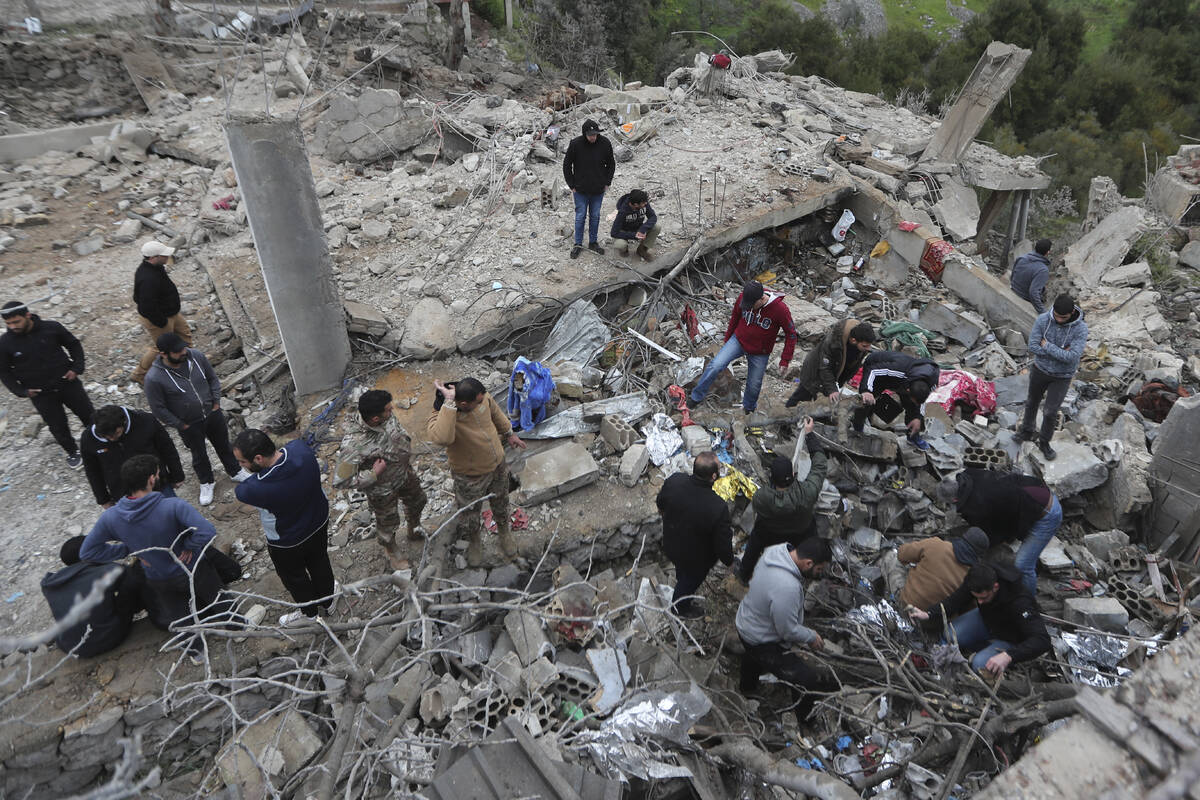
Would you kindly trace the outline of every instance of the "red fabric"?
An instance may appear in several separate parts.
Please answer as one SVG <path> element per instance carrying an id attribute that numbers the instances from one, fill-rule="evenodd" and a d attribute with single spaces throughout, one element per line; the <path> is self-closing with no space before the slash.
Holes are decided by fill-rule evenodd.
<path id="1" fill-rule="evenodd" d="M 994 384 L 963 370 L 943 370 L 940 374 L 938 387 L 929 399 L 939 404 L 950 414 L 958 404 L 965 405 L 971 412 L 986 415 L 994 413 L 997 406 Z"/>
<path id="2" fill-rule="evenodd" d="M 898 224 L 898 228 L 902 231 L 906 232 L 910 232 L 914 231 L 918 227 L 920 223 L 907 221 L 903 221 Z"/>
<path id="3" fill-rule="evenodd" d="M 953 246 L 943 240 L 934 238 L 927 241 L 920 262 L 920 268 L 935 283 L 940 281 L 946 256 L 953 252 Z"/>
<path id="4" fill-rule="evenodd" d="M 710 56 L 709 63 L 719 69 L 729 69 L 731 65 L 731 60 L 730 56 L 723 53 L 720 53 Z"/>
<path id="5" fill-rule="evenodd" d="M 681 314 L 681 322 L 690 340 L 694 342 L 699 332 L 697 313 L 692 309 L 690 305 L 685 305 L 685 309 Z"/>
<path id="6" fill-rule="evenodd" d="M 695 424 L 690 417 L 690 412 L 687 405 L 687 395 L 685 391 L 682 387 L 673 384 L 668 387 L 667 391 L 669 397 L 678 401 L 676 407 L 681 413 L 681 427 L 684 427 Z"/>
<path id="7" fill-rule="evenodd" d="M 792 359 L 797 336 L 789 309 L 783 300 L 783 294 L 768 293 L 769 301 L 757 311 L 740 312 L 742 296 L 740 292 L 732 308 L 731 318 L 723 339 L 726 343 L 731 336 L 735 336 L 747 354 L 757 355 L 770 354 L 776 342 L 780 328 L 784 331 L 785 341 L 780 360 L 781 369 L 785 369 Z"/>

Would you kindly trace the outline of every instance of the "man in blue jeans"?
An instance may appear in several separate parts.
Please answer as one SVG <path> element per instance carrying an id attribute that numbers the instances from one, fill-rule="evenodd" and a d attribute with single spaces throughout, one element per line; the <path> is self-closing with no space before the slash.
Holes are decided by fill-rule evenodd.
<path id="1" fill-rule="evenodd" d="M 615 172 L 615 160 L 612 146 L 608 139 L 601 135 L 599 124 L 589 118 L 582 126 L 583 134 L 570 141 L 563 163 L 563 172 L 566 183 L 572 190 L 575 207 L 574 245 L 569 258 L 576 259 L 582 250 L 584 220 L 588 221 L 589 240 L 588 249 L 603 256 L 604 250 L 598 243 L 600 212 L 605 191 L 611 185 Z"/>
<path id="2" fill-rule="evenodd" d="M 1036 570 L 1039 556 L 1062 523 L 1062 508 L 1057 498 L 1041 479 L 1031 476 L 973 468 L 961 471 L 956 477 L 946 479 L 938 488 L 939 499 L 955 506 L 960 516 L 970 525 L 981 528 L 987 535 L 992 545 L 1018 540 L 1022 542 L 1015 560 L 1015 567 L 1023 576 L 1025 584 L 1031 594 L 1036 594 L 1037 586 Z"/>
<path id="3" fill-rule="evenodd" d="M 987 672 L 997 677 L 1001 676 L 1011 664 L 1031 660 L 1050 650 L 1051 641 L 1033 594 L 1028 591 L 1016 570 L 1008 565 L 980 563 L 971 566 L 962 585 L 931 613 L 912 608 L 909 613 L 914 619 L 924 621 L 933 618 L 938 625 L 960 613 L 951 623 L 954 637 L 963 653 L 973 653 L 970 662 L 974 670 Z M 963 613 L 973 602 L 976 607 Z"/>

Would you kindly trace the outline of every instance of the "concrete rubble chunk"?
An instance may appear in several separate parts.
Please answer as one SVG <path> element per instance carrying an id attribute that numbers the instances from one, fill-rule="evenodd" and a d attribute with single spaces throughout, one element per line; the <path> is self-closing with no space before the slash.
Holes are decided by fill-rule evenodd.
<path id="1" fill-rule="evenodd" d="M 1002 280 L 977 264 L 959 255 L 952 254 L 947 257 L 942 275 L 942 283 L 964 301 L 980 312 L 998 335 L 1005 330 L 1015 330 L 1026 336 L 1035 319 L 1032 307 L 1028 302 L 1020 298 L 1009 288 L 1007 280 Z"/>
<path id="2" fill-rule="evenodd" d="M 441 681 L 423 693 L 419 705 L 419 713 L 422 720 L 427 724 L 438 722 L 448 719 L 454 707 L 463 696 L 461 685 L 448 674 L 442 676 Z"/>
<path id="3" fill-rule="evenodd" d="M 1050 571 L 1062 571 L 1071 569 L 1073 562 L 1066 552 L 1063 542 L 1056 536 L 1051 538 L 1039 556 L 1038 562 L 1041 566 Z"/>
<path id="4" fill-rule="evenodd" d="M 1110 530 L 1083 534 L 1083 545 L 1100 560 L 1107 561 L 1111 551 L 1117 548 L 1128 546 L 1131 538 L 1121 530 Z"/>
<path id="5" fill-rule="evenodd" d="M 433 128 L 421 103 L 406 100 L 398 92 L 388 89 L 366 89 L 355 99 L 338 93 L 332 97 L 327 108 L 319 117 L 311 139 L 312 152 L 333 161 L 373 162 L 408 151 L 423 141 Z"/>
<path id="6" fill-rule="evenodd" d="M 1165 554 L 1190 559 L 1196 553 L 1200 531 L 1200 515 L 1196 515 L 1195 487 L 1200 486 L 1200 395 L 1178 400 L 1159 429 L 1149 470 L 1153 499 L 1151 520 L 1146 529 L 1146 540 L 1150 547 L 1158 549 L 1171 534 L 1177 534 L 1175 542 Z"/>
<path id="7" fill-rule="evenodd" d="M 619 478 L 623 485 L 630 487 L 635 486 L 645 471 L 649 463 L 649 452 L 644 444 L 639 443 L 631 446 L 622 456 L 619 469 Z"/>
<path id="8" fill-rule="evenodd" d="M 260 717 L 243 729 L 238 737 L 228 743 L 217 757 L 216 762 L 219 773 L 226 786 L 235 787 L 246 800 L 259 800 L 275 794 L 278 787 L 270 788 L 265 781 L 263 771 L 269 776 L 272 784 L 284 780 L 305 765 L 322 746 L 322 741 L 299 711 L 288 710 L 281 712 L 270 712 Z"/>
<path id="9" fill-rule="evenodd" d="M 1111 597 L 1086 597 L 1084 598 L 1069 598 L 1064 601 L 1063 614 L 1065 620 L 1112 633 L 1125 634 L 1130 618 L 1128 612 L 1119 601 Z"/>
<path id="10" fill-rule="evenodd" d="M 1032 456 L 1035 468 L 1047 485 L 1060 499 L 1078 494 L 1084 490 L 1096 488 L 1109 479 L 1109 469 L 1093 452 L 1089 446 L 1063 441 L 1056 441 L 1052 444 L 1057 452 L 1057 459 L 1048 462 L 1039 451 L 1035 451 Z"/>
<path id="11" fill-rule="evenodd" d="M 368 305 L 354 301 L 346 300 L 343 304 L 347 318 L 347 329 L 352 333 L 359 333 L 377 336 L 383 336 L 391 329 L 387 321 L 378 310 Z"/>
<path id="12" fill-rule="evenodd" d="M 1120 266 L 1132 245 L 1153 223 L 1153 217 L 1142 208 L 1135 206 L 1125 206 L 1101 220 L 1096 227 L 1070 246 L 1063 258 L 1064 265 L 1073 280 L 1082 288 L 1093 288 L 1099 285 L 1103 276 L 1111 270 Z"/>
<path id="13" fill-rule="evenodd" d="M 524 469 L 520 473 L 521 487 L 517 495 L 517 502 L 523 505 L 534 505 L 548 501 L 599 480 L 600 472 L 599 466 L 585 447 L 570 440 L 527 458 Z"/>
<path id="14" fill-rule="evenodd" d="M 1106 286 L 1123 287 L 1143 286 L 1149 284 L 1152 279 L 1150 267 L 1146 261 L 1138 261 L 1112 268 L 1101 276 L 1101 283 Z"/>
<path id="15" fill-rule="evenodd" d="M 599 686 L 596 692 L 588 701 L 599 713 L 605 713 L 615 707 L 620 701 L 632 674 L 624 651 L 616 648 L 599 648 L 593 647 L 586 651 L 586 657 L 599 681 Z"/>
<path id="16" fill-rule="evenodd" d="M 967 347 L 972 347 L 983 333 L 983 328 L 973 321 L 955 312 L 937 301 L 931 301 L 921 310 L 918 320 L 918 324 L 925 328 L 941 333 Z"/>
<path id="17" fill-rule="evenodd" d="M 388 693 L 387 697 L 393 711 L 398 713 L 410 702 L 420 696 L 423 686 L 432 676 L 432 671 L 428 662 L 421 660 L 400 674 Z"/>
<path id="18" fill-rule="evenodd" d="M 636 430 L 627 421 L 616 415 L 609 414 L 602 417 L 600 427 L 600 436 L 611 446 L 619 452 L 625 451 L 635 442 L 638 437 Z"/>
<path id="19" fill-rule="evenodd" d="M 423 297 L 416 303 L 406 320 L 400 346 L 400 355 L 421 359 L 431 359 L 440 358 L 450 354 L 456 349 L 456 340 L 448 308 L 437 298 Z"/>
<path id="20" fill-rule="evenodd" d="M 1179 265 L 1185 267 L 1195 270 L 1200 270 L 1200 241 L 1191 241 L 1182 248 L 1179 252 Z"/>
<path id="21" fill-rule="evenodd" d="M 505 629 L 511 638 L 513 647 L 519 658 L 522 666 L 527 667 L 539 658 L 552 652 L 553 649 L 544 633 L 541 620 L 533 613 L 519 609 L 511 612 L 504 619 Z"/>
<path id="22" fill-rule="evenodd" d="M 524 687 L 531 697 L 541 693 L 545 688 L 558 678 L 559 672 L 555 665 L 545 657 L 540 657 L 522 671 L 521 680 Z"/>
<path id="23" fill-rule="evenodd" d="M 941 186 L 941 198 L 932 207 L 933 214 L 950 238 L 957 241 L 964 241 L 975 237 L 980 214 L 980 209 L 974 189 L 965 185 L 957 177 L 943 176 L 938 180 Z"/>
<path id="24" fill-rule="evenodd" d="M 680 432 L 683 440 L 684 447 L 693 457 L 703 452 L 712 451 L 712 435 L 705 429 L 697 425 L 683 427 Z"/>
<path id="25" fill-rule="evenodd" d="M 87 256 L 97 252 L 103 249 L 105 245 L 105 240 L 103 235 L 94 235 L 74 243 L 72 246 L 73 251 L 79 256 Z"/>

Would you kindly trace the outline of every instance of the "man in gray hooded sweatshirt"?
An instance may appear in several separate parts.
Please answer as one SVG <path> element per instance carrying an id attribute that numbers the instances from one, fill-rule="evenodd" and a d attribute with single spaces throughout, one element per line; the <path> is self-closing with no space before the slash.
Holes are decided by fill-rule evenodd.
<path id="1" fill-rule="evenodd" d="M 804 659 L 790 650 L 793 645 L 802 644 L 820 651 L 824 645 L 821 635 L 804 625 L 805 581 L 821 579 L 833 555 L 828 541 L 813 537 L 794 545 L 787 543 L 767 547 L 753 575 L 748 592 L 741 602 L 734 622 L 744 648 L 741 664 L 740 688 L 743 693 L 753 691 L 758 685 L 760 674 L 769 672 L 805 692 L 797 709 L 798 716 L 806 716 L 813 703 L 813 692 L 829 691 L 837 687 L 832 679 L 806 663 Z"/>
<path id="2" fill-rule="evenodd" d="M 1049 444 L 1055 429 L 1058 412 L 1080 363 L 1086 344 L 1088 329 L 1081 310 L 1070 295 L 1060 294 L 1055 300 L 1051 309 L 1037 317 L 1028 339 L 1028 349 L 1034 358 L 1030 369 L 1028 393 L 1022 425 L 1015 438 L 1019 441 L 1030 441 L 1037 435 L 1039 448 L 1046 460 L 1054 460 L 1057 454 Z M 1034 426 L 1039 405 L 1042 405 L 1042 423 L 1039 432 L 1035 434 Z"/>

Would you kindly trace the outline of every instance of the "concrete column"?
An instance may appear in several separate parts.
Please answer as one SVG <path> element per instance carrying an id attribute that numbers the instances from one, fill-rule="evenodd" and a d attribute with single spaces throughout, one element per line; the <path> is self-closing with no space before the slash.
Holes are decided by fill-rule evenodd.
<path id="1" fill-rule="evenodd" d="M 256 118 L 227 121 L 224 127 L 233 165 L 269 295 L 297 392 L 301 395 L 340 387 L 352 356 L 343 307 L 332 278 L 332 268 L 313 179 L 299 124 L 293 119 Z"/>
<path id="2" fill-rule="evenodd" d="M 1200 485 L 1200 396 L 1178 400 L 1158 430 L 1147 478 L 1154 501 L 1150 506 L 1145 542 L 1152 550 L 1161 548 L 1165 555 L 1191 561 L 1200 548 L 1200 502 L 1197 498 L 1197 489 Z"/>

